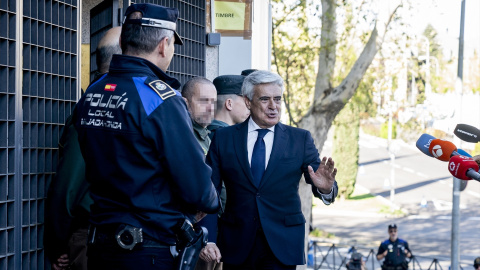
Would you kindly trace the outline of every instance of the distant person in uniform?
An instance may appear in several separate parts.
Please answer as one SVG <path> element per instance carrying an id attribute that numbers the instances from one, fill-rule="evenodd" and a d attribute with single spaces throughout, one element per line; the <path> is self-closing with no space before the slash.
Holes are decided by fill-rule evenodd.
<path id="1" fill-rule="evenodd" d="M 209 137 L 212 138 L 215 131 L 220 128 L 241 123 L 247 119 L 250 113 L 250 112 L 246 105 L 241 92 L 241 89 L 245 76 L 239 75 L 222 75 L 213 80 L 217 93 L 217 101 L 214 119 L 208 128 L 211 132 Z"/>
<path id="2" fill-rule="evenodd" d="M 71 114 L 67 119 L 59 143 L 59 159 L 55 176 L 50 184 L 46 202 L 46 209 L 44 247 L 54 270 L 66 269 L 77 270 L 87 270 L 87 244 L 88 218 L 92 201 L 89 192 L 89 184 L 85 178 L 85 163 L 80 151 L 77 133 L 72 122 Z M 119 42 L 121 27 L 114 27 L 106 32 L 100 41 L 96 50 L 97 54 L 96 60 L 98 69 L 92 83 L 107 73 L 113 54 L 122 54 Z"/>
<path id="3" fill-rule="evenodd" d="M 367 270 L 365 262 L 362 254 L 358 252 L 354 251 L 351 256 L 349 261 L 346 264 L 346 268 L 349 270 Z"/>
<path id="4" fill-rule="evenodd" d="M 215 104 L 217 100 L 217 95 L 215 87 L 211 81 L 202 77 L 194 77 L 186 82 L 182 89 L 182 95 L 186 102 L 190 117 L 192 122 L 194 135 L 201 146 L 206 157 L 211 141 L 208 135 L 211 132 L 206 128 L 213 120 L 215 109 Z"/>
<path id="5" fill-rule="evenodd" d="M 411 258 L 412 254 L 408 244 L 405 240 L 398 238 L 398 229 L 396 224 L 389 224 L 388 229 L 389 238 L 380 244 L 377 254 L 377 260 L 385 259 L 382 266 L 382 270 L 403 270 L 408 269 L 408 262 L 405 258 Z"/>
<path id="6" fill-rule="evenodd" d="M 480 269 L 480 257 L 477 257 L 474 261 L 473 266 L 475 270 L 476 270 Z"/>
<path id="7" fill-rule="evenodd" d="M 183 234 L 179 233 L 178 226 L 193 223 L 201 217 L 200 213 L 216 213 L 220 207 L 220 202 L 211 179 L 211 168 L 204 163 L 205 155 L 194 136 L 185 101 L 177 90 L 180 86 L 180 82 L 166 73 L 174 54 L 175 44 L 182 45 L 182 40 L 175 31 L 179 12 L 176 8 L 170 8 L 153 4 L 142 3 L 130 5 L 126 10 L 121 35 L 121 46 L 123 54 L 113 56 L 108 73 L 89 87 L 78 103 L 74 112 L 73 121 L 78 133 L 80 148 L 86 164 L 86 178 L 91 184 L 91 196 L 94 202 L 91 208 L 87 255 L 89 270 L 102 269 L 156 269 L 173 270 L 175 266 L 174 247 Z"/>
<path id="8" fill-rule="evenodd" d="M 182 95 L 186 101 L 190 116 L 192 120 L 193 130 L 195 136 L 197 140 L 202 147 L 206 156 L 212 139 L 209 138 L 210 132 L 207 127 L 213 120 L 215 109 L 215 104 L 217 101 L 217 93 L 215 87 L 212 82 L 205 78 L 201 77 L 194 77 L 186 82 L 182 89 Z M 212 261 L 198 260 L 195 270 L 208 270 L 219 269 L 218 259 L 217 261 Z M 205 218 L 199 222 L 199 225 L 208 227 L 208 223 L 206 224 Z M 211 245 L 207 245 L 203 250 L 210 250 Z M 216 235 L 209 234 L 209 239 L 215 238 Z M 219 251 L 215 256 L 220 255 Z M 212 214 L 212 216 L 216 216 L 216 214 Z M 202 254 L 200 254 L 200 258 L 202 258 Z"/>

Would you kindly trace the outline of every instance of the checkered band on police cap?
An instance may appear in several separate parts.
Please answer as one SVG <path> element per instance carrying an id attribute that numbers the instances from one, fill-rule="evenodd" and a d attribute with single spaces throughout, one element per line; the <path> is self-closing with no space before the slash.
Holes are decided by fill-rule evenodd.
<path id="1" fill-rule="evenodd" d="M 179 14 L 178 9 L 174 8 L 170 8 L 159 5 L 146 3 L 141 3 L 137 4 L 133 4 L 128 7 L 126 11 L 123 23 L 126 24 L 137 24 L 142 26 L 153 27 L 171 30 L 174 32 L 175 38 L 175 44 L 183 45 L 183 41 L 176 31 L 176 22 L 178 18 Z M 143 15 L 141 19 L 128 19 L 128 16 L 134 12 L 139 12 Z"/>

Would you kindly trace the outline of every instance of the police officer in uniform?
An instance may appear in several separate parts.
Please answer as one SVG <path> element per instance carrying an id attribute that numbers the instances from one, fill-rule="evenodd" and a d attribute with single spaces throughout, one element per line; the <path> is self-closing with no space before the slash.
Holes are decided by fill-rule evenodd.
<path id="1" fill-rule="evenodd" d="M 480 269 L 480 257 L 477 257 L 474 261 L 474 262 L 473 266 L 475 270 L 476 270 Z"/>
<path id="2" fill-rule="evenodd" d="M 412 254 L 407 242 L 408 241 L 398 238 L 398 229 L 396 224 L 390 224 L 388 227 L 389 238 L 380 244 L 377 254 L 377 260 L 385 259 L 382 266 L 382 269 L 387 270 L 403 270 L 408 269 L 408 263 L 405 258 L 411 258 Z"/>
<path id="3" fill-rule="evenodd" d="M 87 237 L 90 206 L 93 202 L 90 196 L 88 183 L 85 178 L 85 163 L 81 154 L 76 131 L 72 121 L 72 114 L 66 120 L 59 142 L 59 151 L 57 169 L 48 191 L 45 206 L 44 243 L 44 248 L 54 270 L 68 269 L 73 270 L 87 270 Z M 113 54 L 121 53 L 119 41 L 122 27 L 115 27 L 108 30 L 99 42 L 96 57 L 98 70 L 92 83 L 107 73 Z"/>
<path id="4" fill-rule="evenodd" d="M 204 154 L 193 134 L 185 102 L 177 90 L 181 86 L 177 80 L 165 74 L 174 53 L 174 44 L 182 45 L 182 41 L 176 32 L 178 10 L 151 4 L 134 4 L 127 8 L 121 35 L 121 44 L 123 55 L 114 55 L 110 66 L 109 73 L 90 86 L 78 103 L 74 112 L 74 123 L 77 130 L 80 146 L 86 165 L 86 178 L 91 184 L 91 196 L 94 202 L 91 208 L 88 253 L 88 269 L 174 269 L 174 253 L 179 224 L 193 223 L 207 213 L 216 213 L 220 207 L 218 195 L 210 179 L 212 170 L 204 163 Z"/>

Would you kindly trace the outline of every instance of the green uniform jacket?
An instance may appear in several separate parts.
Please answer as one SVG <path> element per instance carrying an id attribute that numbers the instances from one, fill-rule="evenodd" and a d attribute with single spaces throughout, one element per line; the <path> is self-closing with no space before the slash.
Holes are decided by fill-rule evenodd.
<path id="1" fill-rule="evenodd" d="M 60 255 L 68 252 L 68 241 L 72 233 L 77 229 L 88 224 L 88 217 L 90 210 L 90 206 L 93 202 L 89 194 L 89 185 L 85 178 L 85 163 L 79 147 L 78 136 L 75 128 L 72 122 L 71 116 L 69 116 L 66 121 L 59 143 L 59 157 L 57 170 L 48 190 L 45 209 L 45 221 L 44 244 L 45 250 L 51 261 L 55 261 Z"/>
<path id="2" fill-rule="evenodd" d="M 222 121 L 216 120 L 214 119 L 211 124 L 207 126 L 207 128 L 210 132 L 208 136 L 212 139 L 214 134 L 216 130 L 225 127 L 226 127 L 230 126 L 226 123 Z"/>
<path id="3" fill-rule="evenodd" d="M 211 141 L 208 135 L 209 135 L 210 132 L 205 128 L 200 125 L 194 121 L 192 119 L 193 132 L 195 136 L 195 137 L 202 148 L 206 157 Z"/>

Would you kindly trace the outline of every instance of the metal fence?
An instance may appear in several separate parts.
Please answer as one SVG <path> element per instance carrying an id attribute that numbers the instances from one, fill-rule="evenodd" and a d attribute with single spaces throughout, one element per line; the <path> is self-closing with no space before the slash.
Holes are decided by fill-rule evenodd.
<path id="1" fill-rule="evenodd" d="M 360 246 L 355 246 L 318 241 L 310 241 L 309 246 L 307 268 L 316 270 L 321 269 L 327 269 L 334 270 L 347 269 L 346 265 L 353 251 L 360 252 L 363 256 L 366 268 L 372 270 L 381 269 L 381 263 L 376 258 L 376 249 Z M 413 256 L 409 262 L 409 269 L 416 270 L 448 270 L 450 265 L 450 261 L 430 257 L 420 256 Z M 460 264 L 460 269 L 469 269 L 470 265 L 466 262 Z"/>
<path id="2" fill-rule="evenodd" d="M 56 161 L 59 132 L 76 99 L 77 93 L 78 5 L 77 0 L 56 1 L 52 0 L 0 0 L 0 270 L 13 269 L 44 269 L 46 265 L 43 252 L 43 228 L 44 204 L 47 186 L 53 174 Z"/>
<path id="3" fill-rule="evenodd" d="M 46 192 L 56 169 L 59 137 L 66 118 L 70 115 L 79 95 L 79 47 L 80 33 L 78 32 L 81 0 L 0 0 L 0 270 L 15 269 L 50 269 L 43 250 L 44 208 Z M 206 18 L 205 1 L 161 0 L 157 1 L 144 1 L 180 8 L 179 33 L 184 39 L 185 46 L 178 46 L 169 73 L 183 82 L 194 76 L 205 76 L 205 38 Z"/>

